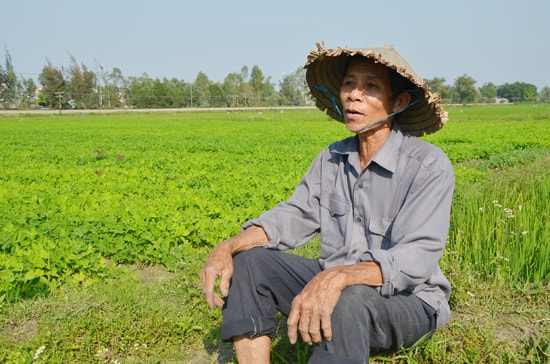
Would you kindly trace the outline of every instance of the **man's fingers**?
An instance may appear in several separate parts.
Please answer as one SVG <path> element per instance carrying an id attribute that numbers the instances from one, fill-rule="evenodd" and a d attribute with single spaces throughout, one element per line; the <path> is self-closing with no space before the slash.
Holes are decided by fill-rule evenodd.
<path id="1" fill-rule="evenodd" d="M 298 325 L 298 331 L 300 332 L 302 339 L 305 343 L 310 344 L 312 343 L 312 339 L 310 335 L 310 323 L 311 315 L 306 311 L 302 311 Z"/>
<path id="2" fill-rule="evenodd" d="M 228 295 L 229 291 L 231 277 L 233 273 L 233 264 L 231 250 L 231 245 L 226 242 L 218 244 L 210 254 L 203 268 L 200 273 L 200 280 L 204 297 L 207 303 L 211 308 L 216 307 L 221 307 L 224 305 L 224 301 L 217 293 L 216 283 L 219 276 L 220 277 L 219 290 L 225 298 Z"/>
<path id="3" fill-rule="evenodd" d="M 291 344 L 295 344 L 297 341 L 297 326 L 299 319 L 299 313 L 293 308 L 290 313 L 287 320 L 288 337 Z"/>
<path id="4" fill-rule="evenodd" d="M 217 275 L 212 269 L 205 268 L 201 271 L 200 275 L 201 283 L 203 294 L 207 303 L 211 308 L 218 307 L 217 302 L 220 298 L 215 294 L 214 288 Z"/>
<path id="5" fill-rule="evenodd" d="M 331 319 L 331 315 L 329 314 L 327 315 L 322 315 L 321 318 L 321 326 L 323 334 L 324 339 L 327 341 L 331 341 L 332 339 Z"/>
<path id="6" fill-rule="evenodd" d="M 224 270 L 221 275 L 220 283 L 219 285 L 221 294 L 225 297 L 227 297 L 229 292 L 230 282 L 232 274 Z"/>
<path id="7" fill-rule="evenodd" d="M 321 324 L 320 320 L 321 318 L 316 308 L 314 308 L 310 316 L 310 319 L 308 329 L 308 334 L 310 338 L 309 344 L 314 343 L 318 343 L 322 341 L 321 332 Z"/>
<path id="8" fill-rule="evenodd" d="M 320 338 L 319 322 L 311 324 L 312 316 L 312 306 L 308 304 L 307 300 L 303 300 L 301 296 L 296 296 L 294 300 L 293 300 L 291 312 L 287 321 L 289 339 L 292 345 L 297 342 L 297 331 L 299 331 L 303 341 L 311 345 L 317 337 L 313 338 L 310 334 L 311 329 L 319 336 L 319 342 Z"/>
<path id="9" fill-rule="evenodd" d="M 224 306 L 225 302 L 225 300 L 221 298 L 217 295 L 214 295 L 214 303 L 215 307 L 222 308 Z"/>

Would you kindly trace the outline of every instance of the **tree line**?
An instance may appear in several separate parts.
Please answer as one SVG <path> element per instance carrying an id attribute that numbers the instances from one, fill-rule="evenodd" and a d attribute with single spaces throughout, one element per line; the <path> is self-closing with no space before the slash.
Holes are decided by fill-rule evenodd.
<path id="1" fill-rule="evenodd" d="M 68 67 L 56 67 L 48 60 L 38 77 L 38 83 L 32 78 L 25 78 L 16 74 L 9 52 L 5 49 L 5 66 L 0 65 L 0 109 L 28 109 L 37 108 L 72 109 L 157 108 L 216 107 L 299 106 L 312 105 L 305 79 L 305 71 L 301 66 L 293 72 L 285 75 L 277 85 L 264 75 L 259 66 L 255 65 L 251 68 L 243 66 L 239 72 L 233 72 L 227 75 L 222 82 L 211 81 L 204 72 L 199 72 L 193 82 L 186 82 L 177 78 L 167 79 L 151 78 L 145 73 L 138 77 L 125 77 L 118 67 L 109 71 L 98 65 L 95 73 L 71 55 Z M 478 88 L 474 79 L 466 74 L 457 78 L 452 86 L 447 84 L 445 78 L 426 79 L 432 90 L 441 94 L 444 103 L 451 104 L 508 102 L 550 102 L 550 87 L 544 87 L 539 93 L 535 85 L 522 82 L 500 85 L 486 83 Z"/>

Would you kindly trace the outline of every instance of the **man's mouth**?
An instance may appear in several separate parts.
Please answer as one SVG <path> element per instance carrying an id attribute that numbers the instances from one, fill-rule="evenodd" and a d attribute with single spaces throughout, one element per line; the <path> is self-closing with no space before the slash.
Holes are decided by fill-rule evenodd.
<path id="1" fill-rule="evenodd" d="M 345 111 L 346 116 L 348 119 L 352 119 L 363 116 L 363 113 L 356 109 L 352 108 L 346 108 Z"/>

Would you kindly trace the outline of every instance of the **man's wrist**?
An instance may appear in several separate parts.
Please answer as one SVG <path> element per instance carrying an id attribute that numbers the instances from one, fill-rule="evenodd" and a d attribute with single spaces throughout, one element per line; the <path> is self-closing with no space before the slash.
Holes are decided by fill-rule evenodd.
<path id="1" fill-rule="evenodd" d="M 267 235 L 261 226 L 252 225 L 238 234 L 225 242 L 230 245 L 229 246 L 231 253 L 234 254 L 256 247 L 262 247 L 267 245 L 268 243 Z"/>
<path id="2" fill-rule="evenodd" d="M 346 266 L 342 266 L 342 274 L 344 272 L 345 286 L 358 285 L 358 284 L 372 286 L 381 286 L 383 283 L 383 279 L 382 272 L 378 263 L 370 261 L 365 262 L 361 262 L 354 264 Z"/>

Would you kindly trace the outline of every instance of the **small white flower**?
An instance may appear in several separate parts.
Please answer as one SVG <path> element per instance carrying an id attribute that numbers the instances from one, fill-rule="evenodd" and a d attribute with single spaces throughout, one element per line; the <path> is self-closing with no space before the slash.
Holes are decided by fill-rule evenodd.
<path id="1" fill-rule="evenodd" d="M 509 219 L 514 218 L 514 214 L 513 210 L 508 208 L 504 208 L 505 217 Z"/>
<path id="2" fill-rule="evenodd" d="M 147 349 L 147 344 L 145 343 L 139 344 L 141 343 L 134 343 L 133 349 L 135 350 L 139 350 L 141 346 L 142 347 L 145 349 Z"/>
<path id="3" fill-rule="evenodd" d="M 39 357 L 43 352 L 46 348 L 46 346 L 42 346 L 38 348 L 35 353 L 33 357 L 34 360 L 38 360 Z"/>
<path id="4" fill-rule="evenodd" d="M 484 210 L 484 208 L 483 207 L 479 207 L 479 212 L 483 212 Z"/>
<path id="5" fill-rule="evenodd" d="M 105 347 L 102 347 L 98 349 L 95 355 L 96 357 L 100 359 L 105 360 L 110 356 L 109 349 Z"/>
<path id="6" fill-rule="evenodd" d="M 528 232 L 526 231 L 522 231 L 521 235 L 522 234 L 524 236 L 528 234 Z"/>
<path id="7" fill-rule="evenodd" d="M 518 210 L 521 211 L 522 211 L 522 205 L 518 205 Z"/>

